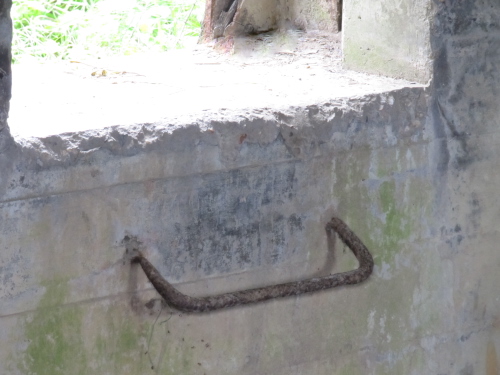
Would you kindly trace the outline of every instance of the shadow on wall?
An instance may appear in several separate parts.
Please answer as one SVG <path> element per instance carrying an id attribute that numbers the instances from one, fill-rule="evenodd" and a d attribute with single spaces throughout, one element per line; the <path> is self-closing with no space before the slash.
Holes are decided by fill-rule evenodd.
<path id="1" fill-rule="evenodd" d="M 9 103 L 11 96 L 11 86 L 12 82 L 11 67 L 11 53 L 12 31 L 12 22 L 10 18 L 10 9 L 12 4 L 12 0 L 5 0 L 0 3 L 0 86 L 0 153 L 5 146 L 4 142 L 6 138 L 10 138 L 7 122 L 9 107 Z"/>

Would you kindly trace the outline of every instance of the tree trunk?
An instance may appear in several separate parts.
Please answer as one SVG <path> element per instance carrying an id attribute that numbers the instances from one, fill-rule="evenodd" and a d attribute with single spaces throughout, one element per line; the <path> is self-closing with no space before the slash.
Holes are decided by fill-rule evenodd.
<path id="1" fill-rule="evenodd" d="M 237 10 L 239 0 L 207 0 L 204 20 L 202 32 L 202 39 L 207 41 L 219 38 L 225 36 L 233 36 L 231 35 L 225 35 L 226 28 L 230 25 L 233 20 Z"/>
<path id="2" fill-rule="evenodd" d="M 217 0 L 207 0 L 202 35 L 202 40 L 209 41 L 223 37 L 227 39 L 241 35 L 256 34 L 267 32 L 279 29 L 283 30 L 292 29 L 305 31 L 316 30 L 327 32 L 337 32 L 341 30 L 342 0 Z"/>

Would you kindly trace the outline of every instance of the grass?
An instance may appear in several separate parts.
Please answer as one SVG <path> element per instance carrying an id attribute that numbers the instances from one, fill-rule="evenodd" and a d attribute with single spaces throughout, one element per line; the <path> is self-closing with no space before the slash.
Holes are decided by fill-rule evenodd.
<path id="1" fill-rule="evenodd" d="M 11 15 L 13 20 L 14 36 L 12 48 L 13 62 L 60 60 L 82 60 L 86 58 L 101 58 L 110 56 L 129 55 L 141 52 L 159 52 L 182 47 L 197 40 L 200 32 L 204 9 L 204 0 L 14 0 Z"/>

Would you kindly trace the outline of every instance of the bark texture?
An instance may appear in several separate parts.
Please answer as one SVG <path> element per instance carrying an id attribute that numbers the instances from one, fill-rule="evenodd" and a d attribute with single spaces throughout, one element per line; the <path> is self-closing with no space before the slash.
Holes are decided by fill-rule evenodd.
<path id="1" fill-rule="evenodd" d="M 278 30 L 282 31 L 291 30 L 334 32 L 340 31 L 341 26 L 342 0 L 284 0 L 280 1 L 272 0 L 207 0 L 206 9 L 202 34 L 202 39 L 208 41 L 222 37 L 227 38 L 239 37 L 243 35 L 258 34 Z"/>

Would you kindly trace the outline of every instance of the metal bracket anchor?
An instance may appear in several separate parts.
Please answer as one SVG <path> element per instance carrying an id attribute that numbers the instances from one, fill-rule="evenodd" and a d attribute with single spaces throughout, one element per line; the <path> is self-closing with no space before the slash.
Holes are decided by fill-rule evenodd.
<path id="1" fill-rule="evenodd" d="M 138 249 L 131 259 L 132 263 L 139 263 L 149 280 L 157 291 L 165 300 L 168 305 L 182 312 L 207 312 L 230 307 L 260 302 L 272 299 L 299 295 L 336 287 L 361 283 L 369 277 L 372 272 L 374 264 L 372 256 L 364 244 L 341 219 L 334 217 L 327 224 L 325 229 L 334 231 L 353 253 L 359 262 L 359 267 L 354 270 L 317 278 L 313 278 L 258 288 L 198 298 L 185 295 L 180 292 L 164 279 L 158 271 L 144 256 Z"/>

